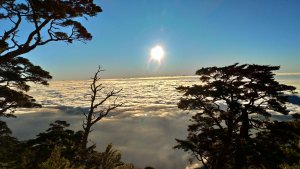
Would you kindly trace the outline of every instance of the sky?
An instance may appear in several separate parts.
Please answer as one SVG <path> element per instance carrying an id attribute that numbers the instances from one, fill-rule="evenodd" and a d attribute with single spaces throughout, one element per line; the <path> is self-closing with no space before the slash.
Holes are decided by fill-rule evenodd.
<path id="1" fill-rule="evenodd" d="M 118 78 L 137 77 L 193 75 L 197 69 L 210 66 L 226 66 L 237 62 L 242 63 L 277 65 L 281 66 L 280 72 L 300 72 L 300 0 L 295 0 L 164 0 L 94 0 L 104 11 L 96 16 L 82 22 L 93 35 L 93 39 L 87 43 L 77 42 L 72 44 L 60 43 L 53 43 L 40 47 L 25 55 L 34 63 L 41 66 L 52 74 L 55 80 L 72 80 L 87 79 L 91 77 L 100 64 L 106 70 L 103 74 L 103 78 Z M 150 50 L 159 44 L 164 50 L 165 54 L 160 64 L 153 62 L 149 63 Z"/>

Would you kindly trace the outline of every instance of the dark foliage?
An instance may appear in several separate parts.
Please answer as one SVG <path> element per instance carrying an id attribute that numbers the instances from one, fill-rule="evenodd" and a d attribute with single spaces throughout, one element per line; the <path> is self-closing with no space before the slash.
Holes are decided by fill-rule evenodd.
<path id="1" fill-rule="evenodd" d="M 9 169 L 10 168 L 18 168 L 22 169 L 33 168 L 40 169 L 51 168 L 51 164 L 54 164 L 62 169 L 89 169 L 93 168 L 106 169 L 134 169 L 134 166 L 131 164 L 127 164 L 121 161 L 121 155 L 119 151 L 113 149 L 111 144 L 107 146 L 106 150 L 103 152 L 98 152 L 95 145 L 87 149 L 84 153 L 81 151 L 81 147 L 83 136 L 83 131 L 75 131 L 68 129 L 69 125 L 66 121 L 58 121 L 50 124 L 50 128 L 45 132 L 38 134 L 36 138 L 24 142 L 20 142 L 13 138 L 16 143 L 8 142 L 9 147 L 6 148 L 1 145 L 0 150 L 0 155 L 4 155 L 4 151 L 7 150 L 12 151 L 11 156 L 7 156 L 1 164 L 10 165 Z M 22 148 L 17 149 L 15 145 L 20 145 L 18 146 Z"/>
<path id="2" fill-rule="evenodd" d="M 273 71 L 278 70 L 279 66 L 257 65 L 251 65 L 247 64 L 241 65 L 236 64 L 224 67 L 214 67 L 202 68 L 195 73 L 200 76 L 201 84 L 188 87 L 179 86 L 177 89 L 185 94 L 178 104 L 178 107 L 185 110 L 199 110 L 191 119 L 192 123 L 188 128 L 189 134 L 186 140 L 181 140 L 177 139 L 178 144 L 175 148 L 181 148 L 187 151 L 192 152 L 194 156 L 202 162 L 206 168 L 243 168 L 252 165 L 249 154 L 253 155 L 257 151 L 253 145 L 254 133 L 260 131 L 266 131 L 271 122 L 269 119 L 274 111 L 286 115 L 288 111 L 285 105 L 288 100 L 285 92 L 293 92 L 295 87 L 282 84 L 275 81 Z"/>
<path id="3" fill-rule="evenodd" d="M 78 148 L 81 142 L 82 134 L 82 132 L 75 132 L 69 129 L 66 129 L 66 127 L 69 127 L 69 124 L 64 121 L 59 121 L 59 120 L 54 123 L 50 123 L 50 128 L 45 132 L 37 135 L 37 138 L 29 140 L 24 145 L 30 153 L 29 153 L 31 157 L 29 158 L 35 159 L 34 162 L 30 160 L 30 163 L 26 163 L 24 164 L 26 168 L 37 168 L 37 166 L 50 157 L 52 151 L 56 146 L 59 147 L 62 154 L 62 156 L 66 158 L 74 163 L 78 160 L 80 156 Z"/>
<path id="4" fill-rule="evenodd" d="M 3 27 L 3 31 L 0 38 L 0 116 L 14 116 L 11 114 L 17 107 L 40 107 L 31 96 L 25 94 L 30 88 L 29 83 L 33 83 L 47 85 L 47 81 L 52 78 L 47 71 L 38 66 L 33 65 L 30 61 L 19 56 L 29 52 L 39 46 L 45 45 L 51 42 L 62 42 L 71 43 L 74 41 L 88 41 L 92 39 L 92 35 L 87 30 L 79 21 L 82 18 L 86 19 L 97 15 L 102 9 L 95 4 L 93 0 L 26 0 L 22 1 L 12 0 L 0 0 L 0 20 L 6 23 Z M 121 162 L 121 154 L 109 145 L 104 153 L 95 151 L 96 146 L 86 147 L 88 135 L 90 131 L 91 126 L 105 116 L 112 110 L 120 105 L 115 104 L 102 111 L 96 111 L 97 108 L 108 99 L 118 93 L 118 91 L 112 91 L 99 103 L 93 102 L 98 98 L 97 94 L 102 88 L 93 83 L 92 88 L 92 99 L 90 115 L 86 114 L 87 120 L 84 124 L 84 131 L 75 132 L 65 128 L 69 126 L 65 121 L 57 121 L 51 124 L 49 129 L 45 132 L 38 135 L 37 138 L 22 142 L 10 136 L 11 132 L 4 122 L 0 122 L 0 161 L 0 168 L 29 168 L 46 169 L 50 168 L 73 169 L 91 168 L 120 169 L 134 169 L 133 165 Z M 30 26 L 28 30 L 22 30 L 22 24 L 25 23 Z M 97 71 L 94 82 L 99 80 Z M 82 145 L 85 145 L 83 152 Z M 22 38 L 18 35 L 22 34 Z"/>
<path id="5" fill-rule="evenodd" d="M 26 108 L 34 107 L 40 107 L 40 105 L 36 103 L 34 99 L 30 96 L 24 93 L 30 89 L 28 82 L 45 85 L 48 85 L 47 79 L 48 80 L 52 78 L 47 71 L 43 70 L 41 67 L 33 65 L 28 59 L 20 57 L 16 57 L 10 61 L 0 64 L 0 97 L 2 98 L 0 101 L 0 116 L 12 116 L 11 112 L 12 113 L 16 107 L 28 107 Z"/>
<path id="6" fill-rule="evenodd" d="M 0 122 L 0 168 L 15 168 L 12 166 L 15 166 L 17 162 L 17 160 L 16 160 L 20 155 L 18 152 L 21 147 L 20 146 L 19 141 L 15 138 L 11 136 L 11 131 L 7 126 L 5 122 L 1 121 Z"/>
<path id="7" fill-rule="evenodd" d="M 94 0 L 26 0 L 22 1 L 10 0 L 0 0 L 0 19 L 5 20 L 9 26 L 4 27 L 5 31 L 0 37 L 0 63 L 4 63 L 11 60 L 13 58 L 29 52 L 39 46 L 44 45 L 50 42 L 60 41 L 68 43 L 72 43 L 74 40 L 85 41 L 91 40 L 92 36 L 82 24 L 77 19 L 82 18 L 93 17 L 103 10 L 92 1 Z M 26 22 L 31 24 L 31 30 L 24 32 L 20 29 L 21 25 Z M 24 41 L 21 40 L 18 35 L 19 32 L 23 32 L 22 37 L 26 37 Z"/>
<path id="8" fill-rule="evenodd" d="M 71 43 L 75 40 L 84 42 L 92 39 L 92 36 L 78 20 L 80 18 L 86 18 L 95 16 L 103 10 L 92 1 L 94 0 L 26 0 L 22 1 L 12 0 L 0 0 L 0 18 L 5 24 L 1 25 L 2 31 L 0 37 L 0 116 L 13 116 L 12 114 L 17 107 L 40 107 L 31 96 L 24 94 L 30 89 L 28 82 L 38 83 L 36 84 L 48 85 L 47 80 L 52 78 L 47 71 L 43 70 L 41 67 L 33 65 L 30 61 L 19 56 L 29 52 L 39 46 L 45 45 L 50 42 L 63 41 L 61 42 Z M 23 23 L 29 24 L 28 30 L 23 30 L 22 27 Z"/>
<path id="9" fill-rule="evenodd" d="M 297 164 L 300 160 L 300 122 L 298 121 L 279 122 L 275 121 L 275 122 L 268 125 L 268 130 L 264 131 L 258 133 L 256 138 L 253 141 L 253 145 L 256 151 L 254 155 L 252 155 L 252 164 L 254 165 L 258 163 L 268 168 L 278 168 L 282 164 L 287 164 L 292 165 Z"/>

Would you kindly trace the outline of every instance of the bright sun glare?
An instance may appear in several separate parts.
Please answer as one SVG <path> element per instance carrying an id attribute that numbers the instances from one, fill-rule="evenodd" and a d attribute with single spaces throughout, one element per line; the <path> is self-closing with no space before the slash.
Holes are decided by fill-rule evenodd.
<path id="1" fill-rule="evenodd" d="M 156 46 L 152 48 L 150 52 L 150 60 L 157 61 L 155 62 L 161 63 L 161 61 L 163 58 L 165 54 L 164 49 L 160 46 Z"/>

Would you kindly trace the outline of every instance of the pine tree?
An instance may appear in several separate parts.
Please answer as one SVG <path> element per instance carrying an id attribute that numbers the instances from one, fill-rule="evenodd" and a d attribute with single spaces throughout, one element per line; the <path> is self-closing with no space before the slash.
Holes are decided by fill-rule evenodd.
<path id="1" fill-rule="evenodd" d="M 178 144 L 175 148 L 181 148 L 187 151 L 192 152 L 195 157 L 201 161 L 206 168 L 212 168 L 216 169 L 223 168 L 243 168 L 248 166 L 247 155 L 253 151 L 252 141 L 256 131 L 267 130 L 267 126 L 271 123 L 270 118 L 273 112 L 281 113 L 285 115 L 289 112 L 285 105 L 288 100 L 285 92 L 293 92 L 295 87 L 278 83 L 275 79 L 273 71 L 279 70 L 278 66 L 244 64 L 242 65 L 235 64 L 224 67 L 214 67 L 202 68 L 195 73 L 200 76 L 200 84 L 187 87 L 181 86 L 176 89 L 185 94 L 178 104 L 178 108 L 186 110 L 192 110 L 197 113 L 191 119 L 192 124 L 188 128 L 189 133 L 186 140 L 181 140 L 177 139 Z"/>

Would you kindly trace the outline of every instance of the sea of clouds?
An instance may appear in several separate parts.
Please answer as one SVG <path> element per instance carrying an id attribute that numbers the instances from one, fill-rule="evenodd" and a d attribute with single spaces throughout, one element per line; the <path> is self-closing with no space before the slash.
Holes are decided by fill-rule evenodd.
<path id="1" fill-rule="evenodd" d="M 90 136 L 90 141 L 96 144 L 99 150 L 103 151 L 108 144 L 112 143 L 116 148 L 122 152 L 123 160 L 127 162 L 131 162 L 140 168 L 151 166 L 157 169 L 189 169 L 189 154 L 181 150 L 173 149 L 176 144 L 175 138 L 186 139 L 187 132 L 186 130 L 189 123 L 189 119 L 192 113 L 178 109 L 177 104 L 182 94 L 176 91 L 176 87 L 182 85 L 187 86 L 195 84 L 200 84 L 198 77 L 164 77 L 160 78 L 145 78 L 100 80 L 105 88 L 103 94 L 114 89 L 118 90 L 122 89 L 116 103 L 123 103 L 123 106 L 114 111 L 106 118 L 102 120 L 94 126 L 94 130 Z M 84 117 L 81 112 L 87 111 L 90 103 L 89 101 L 90 85 L 91 81 L 85 81 L 51 81 L 49 87 L 41 86 L 33 86 L 31 90 L 28 94 L 33 96 L 44 107 L 39 109 L 21 109 L 16 112 L 17 118 L 11 118 L 6 120 L 14 135 L 20 139 L 27 139 L 34 138 L 38 133 L 43 132 L 48 128 L 50 123 L 56 120 L 65 120 L 71 124 L 71 129 L 80 131 Z M 300 76 L 294 75 L 281 75 L 276 78 L 282 83 L 296 86 L 299 93 L 300 91 Z M 288 107 L 292 113 L 300 112 L 300 106 L 290 104 Z M 291 117 L 278 115 L 273 117 L 277 120 L 287 120 Z M 293 103 L 300 103 L 296 98 Z"/>

